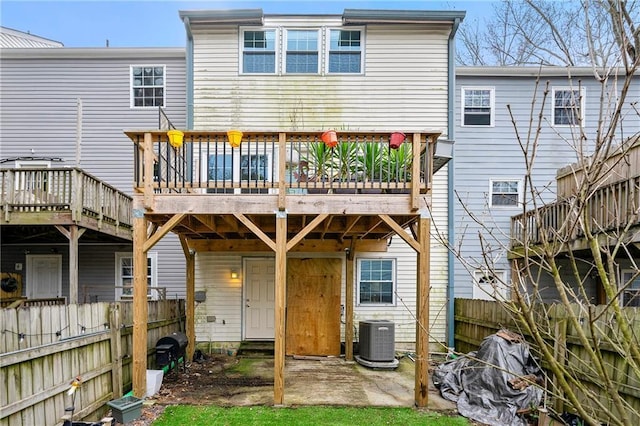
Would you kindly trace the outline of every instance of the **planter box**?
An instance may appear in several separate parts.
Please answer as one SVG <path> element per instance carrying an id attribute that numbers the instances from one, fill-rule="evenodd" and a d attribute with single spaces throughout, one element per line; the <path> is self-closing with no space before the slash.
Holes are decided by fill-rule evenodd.
<path id="1" fill-rule="evenodd" d="M 106 404 L 112 408 L 112 414 L 116 421 L 123 424 L 134 420 L 140 417 L 143 400 L 132 396 L 127 396 L 122 398 L 110 401 Z"/>

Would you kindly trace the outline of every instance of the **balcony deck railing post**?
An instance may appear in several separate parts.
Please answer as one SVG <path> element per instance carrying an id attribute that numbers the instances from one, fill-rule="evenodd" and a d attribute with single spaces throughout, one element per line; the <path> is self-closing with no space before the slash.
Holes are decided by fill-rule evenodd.
<path id="1" fill-rule="evenodd" d="M 278 146 L 278 208 L 281 212 L 286 209 L 286 192 L 287 188 L 286 173 L 286 152 L 287 134 L 283 132 L 279 133 Z"/>

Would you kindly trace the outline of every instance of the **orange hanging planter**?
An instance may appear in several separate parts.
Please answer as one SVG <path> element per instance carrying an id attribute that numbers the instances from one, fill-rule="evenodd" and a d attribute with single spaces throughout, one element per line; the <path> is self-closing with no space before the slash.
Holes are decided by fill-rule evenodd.
<path id="1" fill-rule="evenodd" d="M 338 144 L 337 135 L 335 131 L 333 130 L 328 130 L 323 133 L 321 137 L 322 141 L 326 144 L 326 146 L 330 148 L 334 148 Z"/>
<path id="2" fill-rule="evenodd" d="M 183 143 L 184 138 L 184 134 L 182 131 L 173 129 L 173 130 L 168 130 L 167 135 L 169 139 L 169 144 L 173 147 L 177 149 L 181 147 Z"/>
<path id="3" fill-rule="evenodd" d="M 389 145 L 391 149 L 398 149 L 400 146 L 404 141 L 406 137 L 405 133 L 399 132 L 395 132 L 391 134 L 390 138 Z"/>
<path id="4" fill-rule="evenodd" d="M 227 130 L 228 141 L 230 145 L 234 148 L 236 148 L 240 146 L 242 140 L 243 132 L 238 130 L 229 130 L 228 132 Z"/>

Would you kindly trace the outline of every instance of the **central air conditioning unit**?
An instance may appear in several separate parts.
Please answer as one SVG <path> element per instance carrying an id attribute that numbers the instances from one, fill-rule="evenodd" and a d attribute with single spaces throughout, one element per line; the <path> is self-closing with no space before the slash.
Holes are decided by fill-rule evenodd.
<path id="1" fill-rule="evenodd" d="M 395 359 L 395 329 L 393 321 L 383 320 L 366 320 L 359 323 L 359 355 L 363 360 L 373 362 L 393 362 Z"/>

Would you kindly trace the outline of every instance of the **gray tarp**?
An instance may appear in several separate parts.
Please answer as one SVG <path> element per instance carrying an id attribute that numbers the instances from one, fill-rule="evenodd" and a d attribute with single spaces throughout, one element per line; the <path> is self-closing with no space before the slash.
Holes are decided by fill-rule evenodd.
<path id="1" fill-rule="evenodd" d="M 479 350 L 444 363 L 437 367 L 433 374 L 434 383 L 444 398 L 457 403 L 458 412 L 463 416 L 476 421 L 497 426 L 527 425 L 526 421 L 515 414 L 518 409 L 538 407 L 542 397 L 542 389 L 531 385 L 519 391 L 509 384 L 509 380 L 533 374 L 539 377 L 540 371 L 533 361 L 526 343 L 519 339 L 506 339 L 499 333 L 486 337 L 481 344 Z"/>

